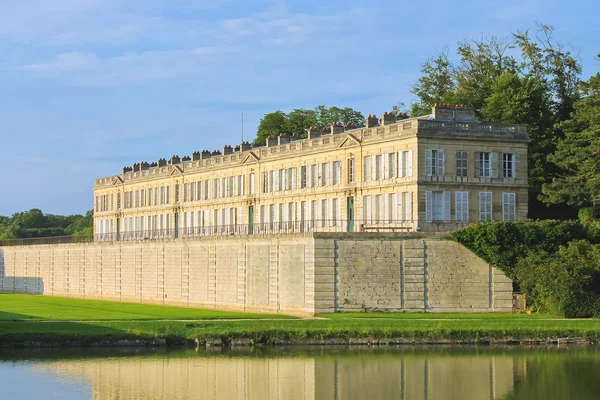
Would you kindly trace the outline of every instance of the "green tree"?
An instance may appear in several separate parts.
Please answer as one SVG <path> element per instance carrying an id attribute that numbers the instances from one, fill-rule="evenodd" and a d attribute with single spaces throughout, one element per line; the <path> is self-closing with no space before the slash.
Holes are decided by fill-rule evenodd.
<path id="1" fill-rule="evenodd" d="M 314 110 L 300 109 L 295 109 L 287 115 L 288 120 L 287 125 L 287 129 L 288 133 L 296 134 L 304 136 L 308 129 L 312 126 L 318 126 L 318 121 L 316 112 Z"/>
<path id="2" fill-rule="evenodd" d="M 434 103 L 449 103 L 454 104 L 456 101 L 456 95 L 457 85 L 455 77 L 455 68 L 449 58 L 449 51 L 447 47 L 435 57 L 427 60 L 423 63 L 421 70 L 421 74 L 416 83 L 412 84 L 410 90 L 417 98 L 410 108 L 410 114 L 414 117 L 429 114 Z"/>
<path id="3" fill-rule="evenodd" d="M 587 82 L 583 82 L 581 86 L 584 97 L 575 103 L 572 118 L 563 122 L 560 126 L 565 135 L 558 143 L 556 152 L 550 157 L 550 161 L 560 168 L 563 172 L 544 185 L 543 191 L 547 201 L 551 203 L 565 203 L 580 207 L 589 207 L 597 205 L 600 201 L 600 73 L 592 77 Z"/>
<path id="4" fill-rule="evenodd" d="M 281 133 L 288 133 L 289 126 L 288 121 L 288 116 L 283 111 L 279 110 L 274 112 L 264 115 L 259 124 L 256 138 L 255 143 L 261 144 L 265 144 L 268 136 L 277 137 Z"/>

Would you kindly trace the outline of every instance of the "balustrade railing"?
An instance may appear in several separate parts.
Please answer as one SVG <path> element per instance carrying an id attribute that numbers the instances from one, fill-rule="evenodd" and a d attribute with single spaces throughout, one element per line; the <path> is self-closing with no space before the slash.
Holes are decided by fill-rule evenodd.
<path id="1" fill-rule="evenodd" d="M 409 220 L 338 220 L 329 219 L 327 220 L 315 220 L 259 223 L 247 224 L 230 224 L 213 226 L 191 227 L 171 229 L 129 231 L 116 233 L 105 233 L 83 236 L 70 236 L 27 238 L 0 240 L 0 246 L 21 246 L 30 245 L 84 243 L 101 242 L 132 241 L 147 241 L 171 239 L 190 239 L 207 237 L 228 236 L 266 235 L 283 234 L 294 234 L 324 232 L 407 232 L 416 231 L 416 222 Z"/>

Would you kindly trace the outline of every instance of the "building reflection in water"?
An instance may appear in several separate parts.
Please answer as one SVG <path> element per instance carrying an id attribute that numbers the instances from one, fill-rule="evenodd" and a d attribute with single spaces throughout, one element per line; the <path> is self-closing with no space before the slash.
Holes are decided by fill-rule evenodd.
<path id="1" fill-rule="evenodd" d="M 95 400 L 138 399 L 150 400 L 205 399 L 280 399 L 284 400 L 335 399 L 499 399 L 514 398 L 515 385 L 526 380 L 527 356 L 500 351 L 480 351 L 473 349 L 460 351 L 438 348 L 431 351 L 406 348 L 401 350 L 336 352 L 312 349 L 305 352 L 293 350 L 232 352 L 228 350 L 196 353 L 192 351 L 134 356 L 105 356 L 36 362 L 30 366 L 38 372 L 89 384 L 92 388 L 91 398 Z"/>

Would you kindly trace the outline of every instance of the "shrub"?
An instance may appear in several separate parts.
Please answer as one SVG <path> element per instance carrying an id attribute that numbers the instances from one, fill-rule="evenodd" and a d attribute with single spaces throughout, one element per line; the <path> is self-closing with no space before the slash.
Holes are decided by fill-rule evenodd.
<path id="1" fill-rule="evenodd" d="M 582 318 L 600 315 L 600 247 L 584 240 L 571 241 L 568 246 L 562 247 L 553 255 L 544 252 L 534 253 L 521 260 L 515 270 L 515 275 L 522 291 L 527 295 L 529 303 L 539 309 L 553 314 L 570 318 Z"/>

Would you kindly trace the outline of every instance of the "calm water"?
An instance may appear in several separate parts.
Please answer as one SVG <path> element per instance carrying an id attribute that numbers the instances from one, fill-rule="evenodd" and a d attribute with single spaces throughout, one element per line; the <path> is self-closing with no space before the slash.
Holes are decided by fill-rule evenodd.
<path id="1" fill-rule="evenodd" d="M 478 347 L 406 347 L 382 349 L 297 349 L 184 351 L 164 350 L 72 350 L 0 351 L 0 399 L 94 399 L 98 400 L 137 399 L 143 400 L 214 399 L 450 399 L 600 399 L 600 347 Z"/>

